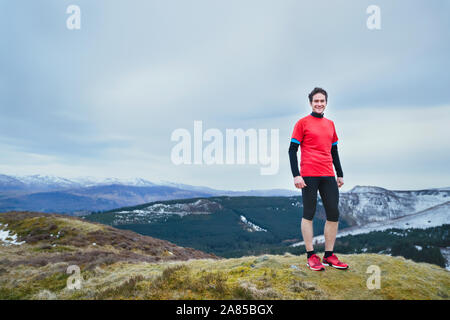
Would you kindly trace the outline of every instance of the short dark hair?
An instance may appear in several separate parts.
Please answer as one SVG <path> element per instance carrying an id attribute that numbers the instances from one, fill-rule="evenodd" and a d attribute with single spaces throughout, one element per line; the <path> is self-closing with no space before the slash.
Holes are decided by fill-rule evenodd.
<path id="1" fill-rule="evenodd" d="M 312 103 L 313 97 L 315 94 L 320 93 L 324 94 L 327 102 L 328 97 L 327 93 L 324 89 L 317 87 L 315 87 L 308 96 L 309 98 L 310 103 Z"/>

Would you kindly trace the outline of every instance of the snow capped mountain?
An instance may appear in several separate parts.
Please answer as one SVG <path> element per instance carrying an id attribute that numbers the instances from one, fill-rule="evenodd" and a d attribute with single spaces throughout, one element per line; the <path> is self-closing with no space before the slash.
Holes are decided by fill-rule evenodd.
<path id="1" fill-rule="evenodd" d="M 378 187 L 364 186 L 357 186 L 347 192 L 340 193 L 339 209 L 342 213 L 351 224 L 362 225 L 372 222 L 383 221 L 394 219 L 407 215 L 413 214 L 426 209 L 446 202 L 450 200 L 450 190 L 440 189 L 433 189 L 413 191 L 392 191 Z"/>
<path id="2" fill-rule="evenodd" d="M 6 175 L 4 175 L 0 174 L 0 191 L 18 190 L 22 190 L 26 189 L 26 185 L 24 183 L 17 179 L 13 177 Z"/>
<path id="3" fill-rule="evenodd" d="M 450 187 L 445 187 L 447 188 L 434 188 L 429 190 L 441 190 L 450 191 Z"/>
<path id="4" fill-rule="evenodd" d="M 220 190 L 213 189 L 208 187 L 197 186 L 187 185 L 188 184 L 175 183 L 168 181 L 162 180 L 156 183 L 159 185 L 168 186 L 186 190 L 194 191 L 207 192 L 212 194 L 219 193 L 220 193 Z"/>
<path id="5" fill-rule="evenodd" d="M 69 179 L 60 177 L 36 174 L 37 175 L 17 176 L 0 175 L 0 190 L 6 194 L 21 194 L 33 192 L 44 192 L 60 190 L 79 187 L 83 186 L 76 182 Z"/>
<path id="6" fill-rule="evenodd" d="M 82 177 L 72 178 L 71 180 L 77 183 L 82 187 L 89 187 L 98 185 L 102 184 L 102 182 L 106 179 L 101 179 L 94 177 L 89 176 L 86 176 Z"/>
<path id="7" fill-rule="evenodd" d="M 72 188 L 78 188 L 105 185 L 111 185 L 115 184 L 133 186 L 154 186 L 155 184 L 147 180 L 140 178 L 127 179 L 107 178 L 99 178 L 88 176 L 73 178 L 69 178 L 47 175 L 35 174 L 37 175 L 15 176 L 0 175 L 0 184 L 6 184 L 10 185 L 14 183 L 20 183 L 30 189 L 38 191 L 58 190 Z"/>
<path id="8" fill-rule="evenodd" d="M 0 174 L 0 183 L 9 183 L 13 184 L 16 183 L 20 183 L 20 181 L 15 178 L 11 176 Z"/>
<path id="9" fill-rule="evenodd" d="M 208 193 L 212 195 L 221 196 L 288 196 L 299 195 L 300 192 L 298 190 L 278 189 L 254 190 L 240 191 L 220 190 L 207 187 L 199 186 L 195 186 L 184 184 L 171 182 L 162 180 L 162 181 L 157 182 L 157 184 L 167 186 L 173 187 L 185 190 Z"/>
<path id="10" fill-rule="evenodd" d="M 370 186 L 361 186 L 357 185 L 349 191 L 347 192 L 350 193 L 365 193 L 369 192 L 374 193 L 382 193 L 390 191 L 388 190 L 380 187 Z"/>
<path id="11" fill-rule="evenodd" d="M 337 238 L 349 235 L 354 235 L 372 232 L 373 231 L 381 231 L 394 228 L 401 229 L 410 229 L 408 228 L 423 229 L 439 226 L 446 224 L 450 224 L 450 200 L 444 203 L 422 211 L 417 213 L 386 221 L 376 222 L 369 223 L 363 226 L 359 226 L 348 228 L 338 231 Z M 314 237 L 313 242 L 316 244 L 324 242 L 324 235 Z M 303 245 L 304 242 L 300 242 L 292 245 L 293 246 Z"/>
<path id="12" fill-rule="evenodd" d="M 217 196 L 261 196 L 265 197 L 276 196 L 291 196 L 294 203 L 301 199 L 299 190 L 284 190 L 280 189 L 237 191 L 218 190 L 206 187 L 175 183 L 165 181 L 153 182 L 140 178 L 125 179 L 109 178 L 100 178 L 88 176 L 69 178 L 47 175 L 36 174 L 25 176 L 16 176 L 0 175 L 0 210 L 33 210 L 47 212 L 63 212 L 67 213 L 106 210 L 156 201 L 165 200 Z M 356 186 L 348 192 L 341 192 L 339 206 L 342 219 L 352 226 L 361 226 L 369 223 L 386 221 L 413 214 L 446 202 L 450 200 L 450 188 L 438 188 L 410 191 L 395 191 L 373 186 Z M 318 214 L 323 214 L 323 208 L 318 206 Z"/>
<path id="13" fill-rule="evenodd" d="M 130 178 L 126 179 L 110 178 L 101 178 L 89 176 L 84 176 L 72 178 L 68 178 L 49 175 L 45 175 L 35 174 L 37 175 L 17 176 L 0 175 L 0 191 L 11 193 L 15 192 L 20 194 L 29 193 L 56 191 L 100 186 L 115 185 L 141 187 L 155 187 L 160 186 L 169 187 L 204 195 L 215 195 L 240 196 L 244 195 L 253 196 L 290 196 L 300 194 L 297 190 L 272 189 L 268 190 L 255 190 L 241 191 L 219 190 L 207 187 L 184 184 L 165 181 L 152 182 L 142 178 Z"/>
<path id="14" fill-rule="evenodd" d="M 55 176 L 44 175 L 36 174 L 36 175 L 18 176 L 14 177 L 19 180 L 23 183 L 29 186 L 34 187 L 48 187 L 55 188 L 53 187 L 65 188 L 69 188 L 74 187 L 79 185 L 77 183 L 66 178 L 59 177 Z"/>
<path id="15" fill-rule="evenodd" d="M 84 187 L 96 186 L 103 185 L 115 185 L 113 184 L 132 186 L 154 186 L 155 184 L 147 180 L 140 178 L 125 179 L 109 178 L 104 178 L 84 177 L 74 178 L 73 180 L 79 183 Z"/>

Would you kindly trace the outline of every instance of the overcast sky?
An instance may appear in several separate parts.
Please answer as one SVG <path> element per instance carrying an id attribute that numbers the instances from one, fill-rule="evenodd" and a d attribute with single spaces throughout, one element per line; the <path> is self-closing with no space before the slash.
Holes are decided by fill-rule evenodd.
<path id="1" fill-rule="evenodd" d="M 83 176 L 129 178 L 138 177 L 154 181 L 162 180 L 234 190 L 284 188 L 294 189 L 288 156 L 290 139 L 295 122 L 310 113 L 307 95 L 316 85 L 324 88 L 330 93 L 325 117 L 334 121 L 339 139 L 339 152 L 344 173 L 344 192 L 356 185 L 370 185 L 399 190 L 421 189 L 450 186 L 450 63 L 448 58 L 450 50 L 450 2 L 446 0 L 424 1 L 362 1 L 302 1 L 298 0 L 244 1 L 193 0 L 113 1 L 42 1 L 0 1 L 0 34 L 2 41 L 0 53 L 0 174 L 44 174 L 71 177 Z M 260 175 L 261 164 L 174 165 L 170 153 L 177 143 L 170 139 L 175 129 L 184 128 L 194 135 L 194 120 L 202 121 L 203 131 L 214 127 L 225 135 L 226 129 L 268 129 L 279 129 L 279 169 L 276 175 Z M 72 3 L 81 8 L 81 30 L 68 30 L 66 23 L 70 15 L 65 12 Z M 370 4 L 380 7 L 381 30 L 370 30 L 366 23 L 370 15 L 365 11 Z"/>

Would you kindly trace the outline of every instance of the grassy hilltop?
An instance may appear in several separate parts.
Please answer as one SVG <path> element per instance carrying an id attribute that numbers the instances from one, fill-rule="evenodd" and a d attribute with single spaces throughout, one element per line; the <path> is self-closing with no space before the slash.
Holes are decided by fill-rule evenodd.
<path id="1" fill-rule="evenodd" d="M 224 259 L 189 248 L 183 248 L 169 242 L 79 219 L 60 215 L 24 212 L 0 213 L 0 230 L 9 232 L 10 237 L 0 244 L 0 299 L 450 299 L 450 273 L 444 269 L 427 263 L 418 263 L 399 257 L 375 254 L 340 255 L 340 259 L 350 264 L 350 269 L 345 271 L 327 268 L 326 272 L 313 272 L 306 268 L 306 257 L 291 254 L 251 256 L 229 259 Z M 366 272 L 370 265 L 376 265 L 381 269 L 380 289 L 368 290 L 366 283 L 371 274 Z M 81 271 L 81 289 L 68 289 L 67 282 L 75 276 L 66 273 L 69 265 L 78 265 Z M 14 237 L 23 244 L 9 244 Z"/>

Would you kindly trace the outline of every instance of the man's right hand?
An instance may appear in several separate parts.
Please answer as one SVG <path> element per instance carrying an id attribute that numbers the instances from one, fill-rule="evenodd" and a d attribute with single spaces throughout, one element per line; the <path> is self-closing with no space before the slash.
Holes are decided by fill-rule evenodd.
<path id="1" fill-rule="evenodd" d="M 297 188 L 301 189 L 305 187 L 306 187 L 306 185 L 302 177 L 300 176 L 296 176 L 294 179 L 294 183 L 296 187 Z"/>

